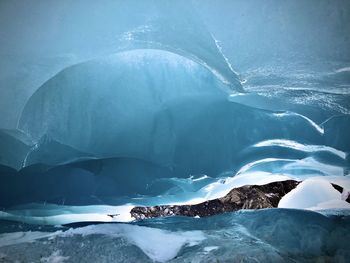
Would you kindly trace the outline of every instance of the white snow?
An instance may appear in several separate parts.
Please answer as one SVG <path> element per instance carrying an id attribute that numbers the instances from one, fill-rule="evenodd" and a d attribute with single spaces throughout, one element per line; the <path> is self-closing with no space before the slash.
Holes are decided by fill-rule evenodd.
<path id="1" fill-rule="evenodd" d="M 350 72 L 350 67 L 342 67 L 344 68 L 337 69 L 335 72 L 337 73 L 346 72 Z"/>
<path id="2" fill-rule="evenodd" d="M 164 262 L 169 260 L 175 257 L 183 246 L 193 246 L 198 244 L 205 239 L 204 234 L 200 231 L 172 232 L 155 228 L 124 224 L 106 224 L 104 225 L 94 225 L 70 230 L 64 233 L 63 236 L 68 236 L 80 234 L 84 236 L 88 235 L 97 234 L 107 235 L 113 237 L 124 237 L 131 243 L 137 246 L 150 258 L 155 261 Z"/>
<path id="3" fill-rule="evenodd" d="M 319 178 L 309 178 L 302 182 L 294 189 L 284 196 L 280 201 L 278 205 L 279 208 L 291 208 L 310 209 L 314 207 L 323 208 L 321 204 L 330 204 L 326 202 L 337 200 L 341 202 L 341 194 L 326 180 L 322 178 L 318 177 Z M 328 206 L 324 208 L 329 208 Z"/>
<path id="4" fill-rule="evenodd" d="M 315 172 L 314 174 L 302 175 L 303 178 L 307 177 L 311 177 L 322 174 L 329 176 L 343 176 L 344 172 L 344 167 L 322 163 L 312 157 L 308 157 L 303 159 L 298 160 L 294 159 L 278 158 L 267 158 L 254 161 L 245 165 L 238 171 L 236 176 L 242 174 L 246 174 L 255 169 L 256 171 L 258 166 L 263 166 L 267 164 L 278 163 L 278 168 L 279 166 L 281 171 L 285 171 L 284 173 L 288 174 L 288 176 L 294 178 L 299 178 L 289 171 L 296 171 L 306 169 L 314 170 Z M 280 163 L 286 163 L 282 165 Z"/>
<path id="5" fill-rule="evenodd" d="M 311 152 L 325 151 L 333 153 L 333 154 L 338 156 L 343 159 L 347 158 L 346 157 L 346 153 L 344 152 L 328 146 L 320 145 L 310 145 L 302 144 L 292 140 L 280 139 L 271 139 L 273 140 L 268 140 L 262 141 L 252 146 L 255 147 L 263 147 L 276 146 L 280 147 L 289 148 L 306 152 L 308 152 L 313 153 Z"/>
<path id="6" fill-rule="evenodd" d="M 313 207 L 307 208 L 310 210 L 316 210 L 333 209 L 350 209 L 350 204 L 347 202 L 343 200 L 332 200 L 328 201 L 320 203 Z"/>
<path id="7" fill-rule="evenodd" d="M 311 124 L 320 134 L 324 134 L 324 130 L 323 127 L 320 126 L 314 122 L 314 121 L 307 117 L 303 115 L 293 112 L 285 111 L 287 112 L 277 113 L 273 113 L 274 116 L 280 118 L 288 116 L 298 116 L 302 118 Z"/>
<path id="8" fill-rule="evenodd" d="M 203 250 L 208 253 L 209 252 L 215 250 L 216 250 L 220 247 L 216 246 L 207 246 L 206 248 L 205 246 Z"/>
<path id="9" fill-rule="evenodd" d="M 134 204 L 128 204 L 121 206 L 95 205 L 85 206 L 63 206 L 48 204 L 44 205 L 34 204 L 30 204 L 18 210 L 14 210 L 0 211 L 0 219 L 22 222 L 30 224 L 59 225 L 77 222 L 95 221 L 104 222 L 130 222 L 134 220 L 131 216 L 130 211 L 137 203 L 137 199 Z M 181 193 L 170 197 L 166 195 L 149 200 L 151 205 L 164 204 L 174 205 L 195 204 L 225 196 L 230 191 L 234 188 L 246 185 L 262 185 L 274 182 L 288 180 L 301 180 L 299 175 L 282 174 L 258 171 L 247 171 L 231 177 L 222 178 L 205 186 L 196 192 Z M 318 206 L 317 209 L 320 209 L 319 204 L 334 200 L 346 200 L 349 193 L 350 185 L 350 176 L 313 176 L 303 182 L 294 190 L 281 199 L 279 207 L 301 208 L 305 209 Z M 330 183 L 337 184 L 345 189 L 342 194 L 333 188 Z M 317 182 L 320 181 L 321 188 L 309 182 Z M 338 208 L 343 208 L 345 204 L 340 202 Z M 107 215 L 113 215 L 118 214 L 117 216 L 111 217 Z M 337 208 L 334 202 L 332 208 Z"/>
<path id="10" fill-rule="evenodd" d="M 32 242 L 38 239 L 44 238 L 67 237 L 71 237 L 75 235 L 80 235 L 85 236 L 98 234 L 113 237 L 122 237 L 138 247 L 151 259 L 158 262 L 165 262 L 175 257 L 183 246 L 194 246 L 198 244 L 206 238 L 203 232 L 199 231 L 183 231 L 173 232 L 156 228 L 125 224 L 100 224 L 98 225 L 91 225 L 84 227 L 69 230 L 64 232 L 58 231 L 50 233 L 48 232 L 33 232 L 29 231 L 25 232 L 6 233 L 0 235 L 0 247 L 27 242 Z M 69 258 L 61 256 L 59 251 L 55 251 L 53 254 L 46 258 L 43 258 L 43 262 L 51 262 L 60 263 Z"/>
<path id="11" fill-rule="evenodd" d="M 342 200 L 346 200 L 349 196 L 350 195 L 350 191 L 346 189 L 343 189 L 343 191 L 341 195 L 341 198 Z"/>
<path id="12" fill-rule="evenodd" d="M 40 262 L 45 263 L 62 263 L 68 260 L 69 258 L 70 257 L 65 257 L 61 255 L 61 251 L 59 250 L 55 251 L 48 257 L 45 257 L 41 258 Z"/>
<path id="13" fill-rule="evenodd" d="M 346 200 L 350 187 L 350 176 L 313 176 L 307 179 L 306 179 L 295 189 L 282 198 L 279 207 L 299 208 L 306 209 L 328 201 L 337 200 Z M 289 175 L 258 171 L 251 171 L 253 172 L 236 173 L 238 174 L 232 177 L 228 177 L 224 180 L 219 180 L 209 184 L 198 191 L 194 197 L 184 201 L 169 203 L 178 205 L 185 204 L 197 204 L 206 201 L 222 197 L 229 193 L 232 189 L 246 185 L 262 185 L 274 182 L 289 180 L 300 180 L 300 176 L 296 175 Z M 342 195 L 330 184 L 332 183 L 337 184 L 345 189 Z M 317 162 L 311 158 L 306 158 L 297 162 L 312 163 Z M 338 204 L 341 206 L 337 207 L 335 201 L 332 208 L 344 208 L 344 204 L 340 202 Z M 330 172 L 335 171 L 329 168 Z"/>
<path id="14" fill-rule="evenodd" d="M 204 200 L 209 200 L 222 197 L 229 193 L 233 188 L 240 187 L 246 185 L 262 185 L 267 184 L 273 182 L 288 180 L 293 179 L 290 177 L 285 175 L 268 173 L 269 172 L 262 172 L 252 172 L 241 174 L 235 175 L 237 176 L 227 178 L 224 183 L 217 182 L 210 184 L 203 189 L 207 194 Z"/>
<path id="15" fill-rule="evenodd" d="M 239 171 L 237 172 L 236 176 L 241 174 L 245 174 L 249 172 L 250 169 L 257 165 L 273 162 L 280 161 L 290 162 L 294 160 L 293 159 L 289 159 L 271 158 L 264 158 L 266 159 L 262 159 L 255 161 L 251 162 L 241 167 Z"/>

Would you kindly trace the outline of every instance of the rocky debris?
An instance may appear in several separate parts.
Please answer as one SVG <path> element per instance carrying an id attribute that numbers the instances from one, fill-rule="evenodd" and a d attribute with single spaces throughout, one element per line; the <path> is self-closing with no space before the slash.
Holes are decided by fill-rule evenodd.
<path id="1" fill-rule="evenodd" d="M 120 214 L 109 214 L 106 216 L 108 216 L 112 218 L 118 217 Z"/>
<path id="2" fill-rule="evenodd" d="M 336 184 L 333 184 L 332 182 L 332 186 L 338 191 L 342 194 L 342 200 L 346 201 L 346 202 L 350 203 L 350 192 L 346 189 L 345 189 L 342 187 Z"/>
<path id="3" fill-rule="evenodd" d="M 177 215 L 178 216 L 201 217 L 214 215 L 226 212 L 230 212 L 242 209 L 257 209 L 277 207 L 279 202 L 282 197 L 296 187 L 300 182 L 293 180 L 285 180 L 287 181 L 274 182 L 264 185 L 247 185 L 233 189 L 225 196 L 221 198 L 211 200 L 201 203 L 193 205 L 166 205 L 147 207 L 134 207 L 131 211 L 131 216 L 138 220 L 142 219 Z"/>

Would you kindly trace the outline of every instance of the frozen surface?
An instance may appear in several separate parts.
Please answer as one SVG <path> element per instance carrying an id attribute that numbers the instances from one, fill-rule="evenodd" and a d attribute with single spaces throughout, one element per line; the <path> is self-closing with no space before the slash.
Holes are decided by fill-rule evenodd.
<path id="1" fill-rule="evenodd" d="M 70 257 L 65 257 L 61 255 L 61 251 L 57 250 L 58 251 L 54 251 L 50 256 L 46 257 L 42 257 L 40 261 L 40 262 L 55 263 L 60 263 L 67 262 L 69 258 Z"/>
<path id="2" fill-rule="evenodd" d="M 84 2 L 80 1 L 15 1 L 0 1 L 0 262 L 301 262 L 347 262 L 349 258 L 350 172 L 350 22 L 349 1 L 224 1 L 165 1 L 161 0 Z M 172 204 L 194 204 L 224 196 L 233 188 L 245 185 L 260 185 L 289 179 L 298 180 L 300 184 L 280 200 L 279 208 L 229 213 L 206 218 L 162 218 L 135 222 L 129 213 L 133 207 Z"/>
<path id="3" fill-rule="evenodd" d="M 49 238 L 54 236 L 58 234 L 57 233 L 33 231 L 30 231 L 26 232 L 20 232 L 8 233 L 0 234 L 0 246 L 2 247 L 11 245 L 16 244 L 24 243 L 28 242 L 32 242 L 37 239 L 45 238 Z"/>
<path id="4" fill-rule="evenodd" d="M 326 180 L 318 178 L 318 179 L 311 178 L 306 180 L 301 183 L 294 189 L 283 197 L 279 202 L 278 207 L 285 208 L 298 208 L 307 209 L 316 206 L 322 208 L 321 204 L 326 202 L 338 200 L 339 202 L 341 199 L 341 194 Z M 342 205 L 338 208 L 344 208 L 344 205 Z M 331 208 L 326 206 L 325 208 Z"/>
<path id="5" fill-rule="evenodd" d="M 56 256 L 69 258 L 66 262 L 129 262 L 166 262 L 210 262 L 215 260 L 237 262 L 244 260 L 288 262 L 311 262 L 319 259 L 344 263 L 349 255 L 349 246 L 347 241 L 349 237 L 349 215 L 344 212 L 338 216 L 325 216 L 311 211 L 280 209 L 267 209 L 260 211 L 251 211 L 231 213 L 207 218 L 165 218 L 141 222 L 137 225 L 107 224 L 90 225 L 86 226 L 54 227 L 45 230 L 51 232 L 50 236 L 45 232 L 41 236 L 35 232 L 28 232 L 32 226 L 21 224 L 12 224 L 1 222 L 0 227 L 12 231 L 1 235 L 1 242 L 4 238 L 18 241 L 0 248 L 1 259 L 9 261 L 24 260 L 39 261 L 41 257 L 46 258 Z M 26 236 L 26 240 L 16 239 L 17 235 Z M 22 232 L 16 232 L 20 227 Z"/>
<path id="6" fill-rule="evenodd" d="M 90 235 L 101 234 L 113 237 L 124 237 L 131 243 L 137 246 L 150 258 L 155 261 L 164 262 L 174 258 L 184 245 L 193 246 L 198 244 L 206 238 L 203 233 L 199 231 L 172 232 L 159 229 L 133 225 L 97 225 L 95 226 L 90 226 L 67 231 L 62 236 L 79 235 L 86 236 Z"/>
<path id="7" fill-rule="evenodd" d="M 70 229 L 64 232 L 60 230 L 55 232 L 39 232 L 35 231 L 19 232 L 0 234 L 0 248 L 18 244 L 35 242 L 37 240 L 41 240 L 45 239 L 52 240 L 56 238 L 63 238 L 68 240 L 78 235 L 88 239 L 90 235 L 102 235 L 114 238 L 121 238 L 126 239 L 129 243 L 138 247 L 151 259 L 157 262 L 164 262 L 173 259 L 178 253 L 183 246 L 194 246 L 200 244 L 206 237 L 202 231 L 187 231 L 177 232 L 164 230 L 160 229 L 134 225 L 110 224 L 103 224 L 99 225 L 92 225 L 80 228 Z M 70 257 L 61 256 L 59 250 L 53 252 L 50 256 L 41 259 L 42 262 L 62 262 Z"/>

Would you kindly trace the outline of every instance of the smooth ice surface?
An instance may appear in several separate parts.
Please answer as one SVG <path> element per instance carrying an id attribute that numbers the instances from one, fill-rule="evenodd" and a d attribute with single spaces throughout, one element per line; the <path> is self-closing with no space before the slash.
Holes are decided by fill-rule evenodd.
<path id="1" fill-rule="evenodd" d="M 86 4 L 78 2 L 65 4 L 59 3 L 49 5 L 43 2 L 32 2 L 28 5 L 35 9 L 38 13 L 27 12 L 28 8 L 27 4 L 19 3 L 1 3 L 0 11 L 2 36 L 3 44 L 0 51 L 1 61 L 0 83 L 2 90 L 3 99 L 0 104 L 0 112 L 2 121 L 0 127 L 15 128 L 24 105 L 28 99 L 43 83 L 63 69 L 69 66 L 92 59 L 110 55 L 121 51 L 148 48 L 167 50 L 192 59 L 209 69 L 227 83 L 231 83 L 233 88 L 240 85 L 237 75 L 232 71 L 223 54 L 217 47 L 215 39 L 201 19 L 201 14 L 187 1 L 177 1 L 173 3 L 153 1 L 134 1 L 127 3 L 123 1 L 109 1 L 96 5 L 92 3 Z M 14 16 L 20 18 L 17 22 L 12 20 Z M 131 12 L 135 19 L 130 19 Z M 15 32 L 10 28 L 17 28 Z"/>
<path id="2" fill-rule="evenodd" d="M 103 59 L 99 59 L 79 64 L 65 69 L 49 80 L 31 97 L 23 111 L 19 126 L 38 140 L 45 135 L 80 151 L 106 157 L 122 155 L 122 156 L 159 158 L 166 153 L 165 142 L 171 139 L 170 126 L 171 120 L 157 122 L 158 112 L 166 111 L 170 103 L 179 103 L 184 100 L 199 97 L 223 98 L 227 87 L 218 80 L 211 72 L 201 65 L 189 59 L 167 51 L 148 49 L 141 49 L 122 52 Z"/>

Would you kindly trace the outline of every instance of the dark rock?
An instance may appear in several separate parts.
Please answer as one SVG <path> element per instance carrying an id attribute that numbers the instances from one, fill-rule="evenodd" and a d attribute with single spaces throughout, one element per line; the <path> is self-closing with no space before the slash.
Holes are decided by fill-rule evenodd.
<path id="1" fill-rule="evenodd" d="M 334 183 L 330 184 L 339 192 L 343 195 L 344 189 L 344 188 L 336 184 L 332 184 Z M 350 195 L 349 193 L 345 193 L 348 195 L 346 196 L 346 194 L 344 198 L 345 200 L 346 202 L 350 203 Z M 346 200 L 345 198 L 346 197 Z"/>
<path id="2" fill-rule="evenodd" d="M 331 183 L 331 184 L 338 192 L 342 193 L 343 191 L 343 187 L 340 186 L 336 184 Z"/>
<path id="3" fill-rule="evenodd" d="M 296 187 L 299 183 L 298 181 L 290 180 L 285 180 L 287 181 L 275 182 L 264 185 L 248 185 L 232 189 L 226 196 L 194 205 L 165 205 L 149 207 L 134 207 L 131 211 L 131 215 L 136 219 L 141 219 L 168 216 L 186 216 L 193 217 L 197 216 L 202 217 L 209 216 L 226 212 L 230 212 L 242 209 L 257 209 L 277 207 L 279 202 L 282 197 Z"/>
<path id="4" fill-rule="evenodd" d="M 121 214 L 109 214 L 106 216 L 112 217 L 110 218 L 114 218 L 120 215 Z"/>

